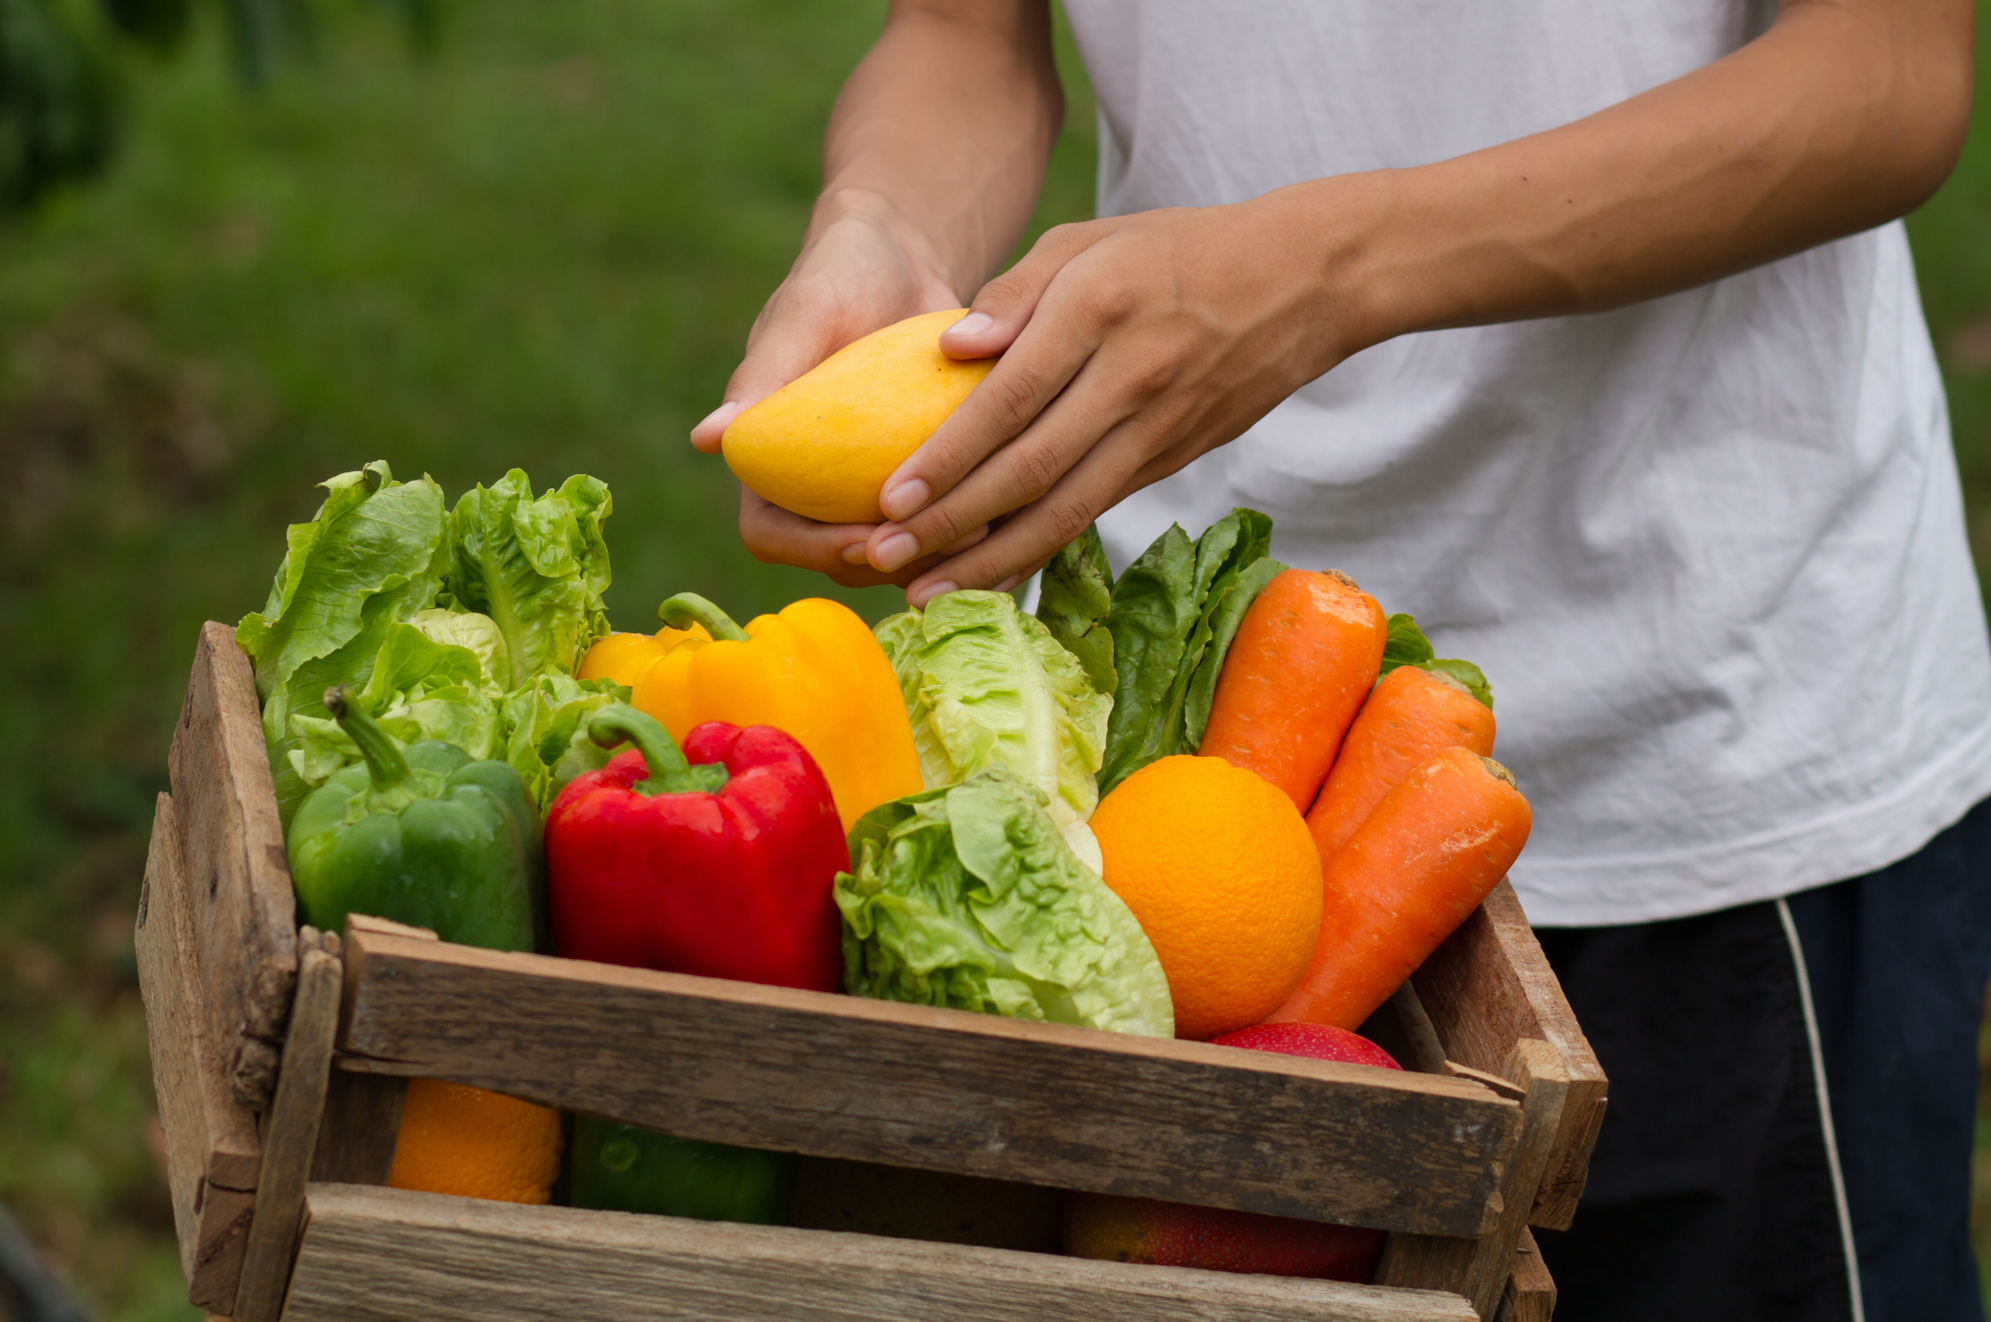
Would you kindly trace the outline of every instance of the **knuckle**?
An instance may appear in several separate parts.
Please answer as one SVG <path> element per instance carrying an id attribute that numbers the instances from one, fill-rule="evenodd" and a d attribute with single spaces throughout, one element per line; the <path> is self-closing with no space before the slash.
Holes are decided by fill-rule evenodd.
<path id="1" fill-rule="evenodd" d="M 1020 444 L 1013 447 L 1012 461 L 1019 489 L 1027 497 L 1033 498 L 1048 490 L 1063 472 L 1063 465 L 1059 456 L 1050 447 L 1039 444 Z"/>
<path id="2" fill-rule="evenodd" d="M 944 502 L 933 507 L 921 515 L 916 536 L 922 547 L 942 547 L 950 545 L 963 535 L 962 520 L 949 503 Z"/>
<path id="3" fill-rule="evenodd" d="M 1006 435 L 1013 435 L 1022 430 L 1039 412 L 1042 381 L 1034 369 L 1020 364 L 1001 375 L 993 374 L 984 381 L 990 392 L 990 402 Z"/>
<path id="4" fill-rule="evenodd" d="M 1048 530 L 1061 548 L 1081 535 L 1093 521 L 1092 511 L 1077 498 L 1067 496 L 1047 501 L 1044 506 L 1043 515 Z"/>

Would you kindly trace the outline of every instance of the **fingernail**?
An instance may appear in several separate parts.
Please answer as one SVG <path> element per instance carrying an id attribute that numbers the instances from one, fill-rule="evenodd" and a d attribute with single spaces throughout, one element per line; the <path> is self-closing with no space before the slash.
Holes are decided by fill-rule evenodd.
<path id="1" fill-rule="evenodd" d="M 930 485 L 923 480 L 915 478 L 897 484 L 887 489 L 881 497 L 881 507 L 889 519 L 903 520 L 915 513 L 927 503 L 931 495 Z"/>
<path id="2" fill-rule="evenodd" d="M 1011 576 L 998 585 L 994 590 L 998 592 L 1011 592 L 1023 578 L 1022 573 Z"/>
<path id="3" fill-rule="evenodd" d="M 939 596 L 958 590 L 958 585 L 951 581 L 943 580 L 928 586 L 918 604 L 921 609 Z"/>
<path id="4" fill-rule="evenodd" d="M 866 541 L 860 541 L 849 544 L 841 550 L 842 559 L 847 563 L 855 565 L 863 565 L 868 563 L 868 553 Z"/>
<path id="5" fill-rule="evenodd" d="M 969 313 L 951 326 L 943 333 L 973 336 L 987 332 L 995 326 L 994 318 L 985 313 L 976 311 Z"/>
<path id="6" fill-rule="evenodd" d="M 741 411 L 738 402 L 727 401 L 707 415 L 693 430 L 698 430 L 711 426 L 724 427 L 731 419 Z"/>
<path id="7" fill-rule="evenodd" d="M 872 562 L 880 571 L 890 572 L 913 560 L 918 552 L 918 541 L 910 532 L 898 532 L 879 542 L 872 556 Z"/>

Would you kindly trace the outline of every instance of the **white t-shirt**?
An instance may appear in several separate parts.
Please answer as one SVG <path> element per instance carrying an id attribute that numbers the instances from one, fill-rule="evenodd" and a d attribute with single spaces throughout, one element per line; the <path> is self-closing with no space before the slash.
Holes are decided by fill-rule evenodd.
<path id="1" fill-rule="evenodd" d="M 1121 568 L 1172 520 L 1195 534 L 1236 503 L 1274 516 L 1274 554 L 1289 564 L 1348 571 L 1389 610 L 1414 613 L 1440 652 L 1479 662 L 1496 690 L 1500 757 L 1533 802 L 1535 830 L 1513 878 L 1534 921 L 1551 925 L 1621 923 L 1702 913 L 1851 877 L 1907 856 L 1991 791 L 1991 653 L 1965 536 L 1945 402 L 1902 228 L 1897 222 L 1707 286 L 1611 313 L 1409 335 L 1367 350 L 1302 389 L 1240 439 L 1130 499 L 1100 520 L 1111 559 Z M 1065 0 L 1101 105 L 1100 213 L 1237 202 L 1291 182 L 1352 171 L 1428 163 L 1573 121 L 1723 56 L 1761 28 L 1769 9 L 1735 0 L 1251 0 Z"/>

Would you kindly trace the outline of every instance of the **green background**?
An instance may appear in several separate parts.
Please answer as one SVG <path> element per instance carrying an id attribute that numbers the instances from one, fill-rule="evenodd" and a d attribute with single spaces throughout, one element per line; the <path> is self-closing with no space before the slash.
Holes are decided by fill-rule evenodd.
<path id="1" fill-rule="evenodd" d="M 404 478 L 428 470 L 452 493 L 521 465 L 543 486 L 585 470 L 613 487 L 614 617 L 641 628 L 662 596 L 695 589 L 745 617 L 826 588 L 816 577 L 757 564 L 737 544 L 733 482 L 683 436 L 718 400 L 753 316 L 792 258 L 818 181 L 820 136 L 835 89 L 876 32 L 885 6 L 741 0 L 485 0 L 449 7 L 438 54 L 414 60 L 391 23 L 332 13 L 313 60 L 252 97 L 235 89 L 212 31 L 177 60 L 132 62 L 127 140 L 109 176 L 0 227 L 0 1196 L 105 1317 L 195 1317 L 183 1300 L 158 1147 L 130 934 L 150 815 L 198 624 L 261 606 L 289 523 L 310 517 L 317 479 L 386 456 Z M 1928 311 L 1945 361 L 1979 560 L 1991 545 L 1991 146 L 1980 133 L 1953 181 L 1911 223 Z M 1068 42 L 1060 41 L 1071 110 L 1033 230 L 1090 214 L 1094 154 L 1092 104 Z M 882 590 L 842 596 L 875 618 L 899 599 Z"/>

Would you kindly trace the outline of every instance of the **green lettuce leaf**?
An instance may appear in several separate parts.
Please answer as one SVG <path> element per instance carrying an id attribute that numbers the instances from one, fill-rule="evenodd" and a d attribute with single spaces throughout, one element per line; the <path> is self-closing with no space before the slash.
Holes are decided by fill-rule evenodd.
<path id="1" fill-rule="evenodd" d="M 287 755 L 299 745 L 290 724 L 292 712 L 321 713 L 322 693 L 336 683 L 358 688 L 365 683 L 390 629 L 433 604 L 449 559 L 450 524 L 441 489 L 428 477 L 407 484 L 395 481 L 386 462 L 376 462 L 321 483 L 328 494 L 312 521 L 287 529 L 287 550 L 264 609 L 242 618 L 236 639 L 252 660 L 284 821 L 309 788 L 298 781 Z"/>
<path id="2" fill-rule="evenodd" d="M 496 756 L 499 740 L 497 693 L 477 653 L 466 647 L 437 642 L 413 623 L 394 623 L 390 627 L 365 685 L 354 694 L 354 701 L 401 744 L 430 739 L 458 746 L 478 761 Z M 290 720 L 296 746 L 287 751 L 287 761 L 300 782 L 313 789 L 334 773 L 360 760 L 360 751 L 343 729 L 320 708 L 316 713 L 296 710 Z"/>
<path id="3" fill-rule="evenodd" d="M 544 675 L 505 697 L 500 714 L 501 757 L 517 771 L 543 814 L 570 779 L 603 766 L 620 750 L 602 749 L 586 736 L 586 722 L 596 711 L 612 702 L 628 702 L 631 690 L 610 679 L 579 681 L 565 674 Z"/>
<path id="4" fill-rule="evenodd" d="M 610 565 L 601 525 L 612 511 L 608 487 L 597 479 L 579 474 L 535 499 L 528 476 L 516 468 L 488 488 L 479 486 L 461 496 L 454 513 L 456 548 L 445 586 L 457 610 L 480 613 L 492 620 L 503 639 L 508 674 L 502 677 L 505 690 L 520 689 L 543 674 L 571 674 L 587 646 L 609 631 L 601 594 L 610 583 Z"/>
<path id="5" fill-rule="evenodd" d="M 1113 588 L 1108 622 L 1118 682 L 1099 784 L 1102 795 L 1147 763 L 1180 752 L 1193 753 L 1202 735 L 1221 662 L 1250 601 L 1279 568 L 1259 569 L 1269 550 L 1272 521 L 1260 512 L 1239 508 L 1212 525 L 1193 544 L 1179 526 L 1171 526 L 1120 578 Z"/>
<path id="6" fill-rule="evenodd" d="M 1117 691 L 1113 638 L 1107 624 L 1113 586 L 1112 576 L 1096 526 L 1089 526 L 1084 535 L 1065 546 L 1042 573 L 1037 617 L 1055 639 L 1078 660 L 1096 692 L 1110 696 Z"/>
<path id="7" fill-rule="evenodd" d="M 1069 849 L 1036 790 L 1000 768 L 989 768 L 954 786 L 926 791 L 880 806 L 861 818 L 850 835 L 855 870 L 837 876 L 834 897 L 844 917 L 845 984 L 851 994 L 1162 1037 L 1173 1036 L 1174 1022 L 1167 980 L 1150 942 L 1125 904 Z"/>
<path id="8" fill-rule="evenodd" d="M 912 611 L 884 620 L 875 631 L 897 675 L 912 724 L 924 783 L 930 787 L 951 785 L 986 767 L 1002 766 L 1047 796 L 1051 815 L 1061 828 L 1088 818 L 1097 802 L 1097 782 L 1112 699 L 1093 690 L 1080 664 L 1039 620 L 1020 611 L 1010 594 L 965 589 L 935 598 L 924 612 Z"/>
<path id="9" fill-rule="evenodd" d="M 1483 672 L 1472 662 L 1454 658 L 1436 658 L 1433 648 L 1410 614 L 1395 614 L 1387 617 L 1387 634 L 1380 674 L 1387 674 L 1398 666 L 1406 665 L 1447 675 L 1463 684 L 1473 696 L 1490 710 L 1493 706 L 1491 687 Z"/>

